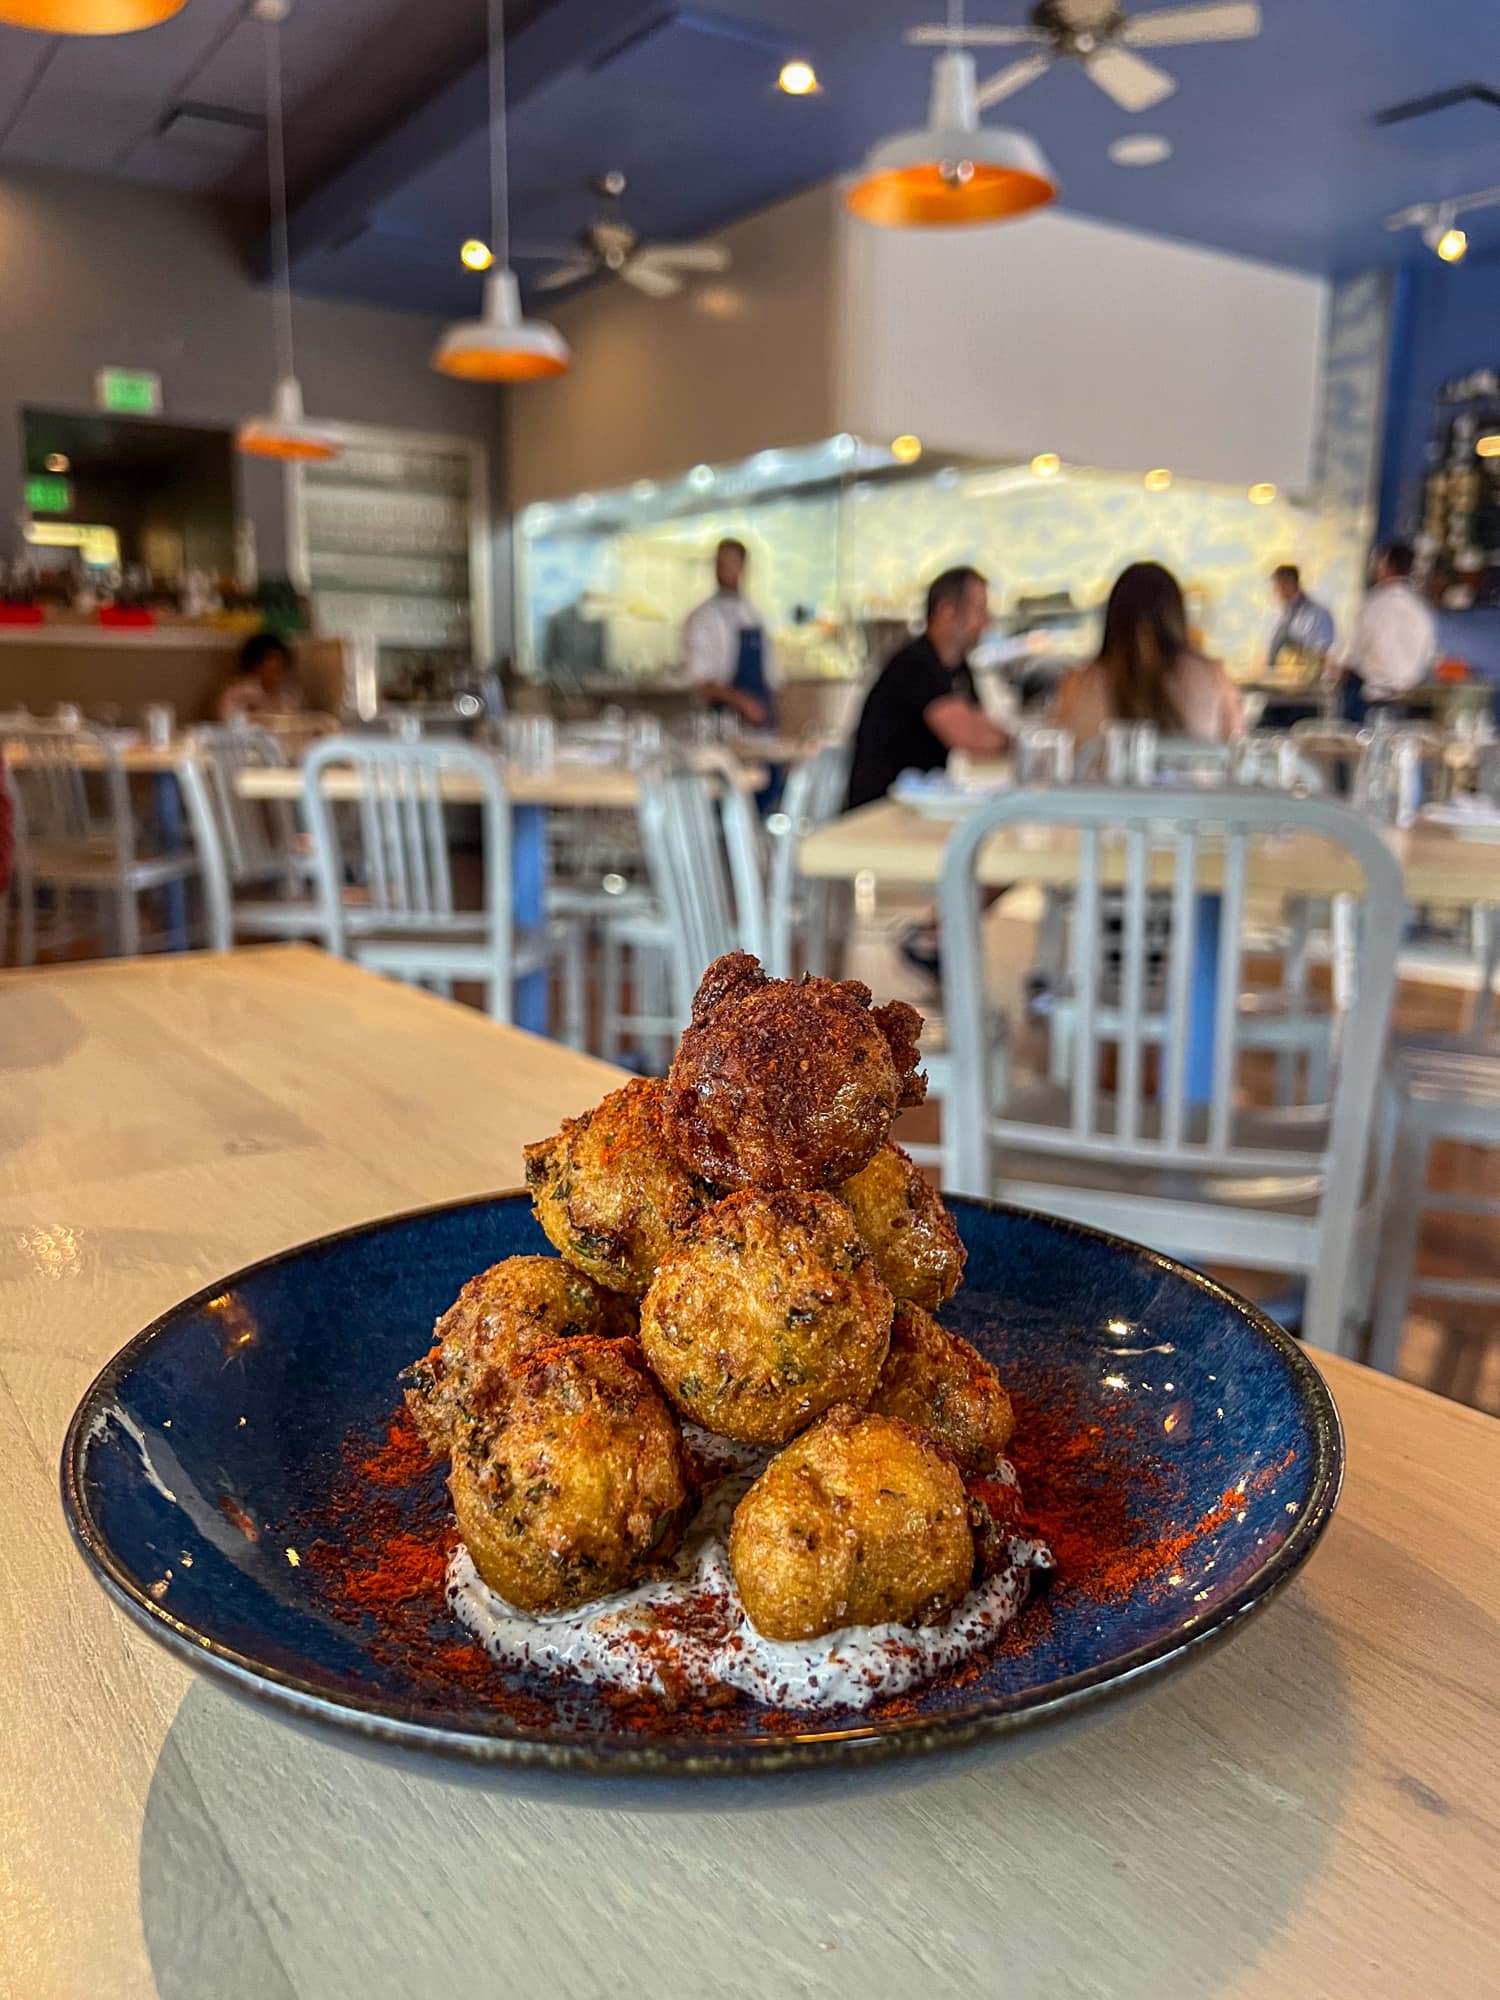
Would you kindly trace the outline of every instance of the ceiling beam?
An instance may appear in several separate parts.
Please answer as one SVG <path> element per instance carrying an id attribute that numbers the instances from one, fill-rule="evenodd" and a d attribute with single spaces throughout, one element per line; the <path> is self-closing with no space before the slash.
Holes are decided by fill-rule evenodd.
<path id="1" fill-rule="evenodd" d="M 291 263 L 347 241 L 363 227 L 370 214 L 416 176 L 484 128 L 488 121 L 487 63 L 481 60 L 433 95 L 299 202 L 290 219 Z M 568 73 L 592 67 L 678 10 L 671 0 L 560 0 L 509 39 L 506 52 L 507 102 L 512 110 Z"/>

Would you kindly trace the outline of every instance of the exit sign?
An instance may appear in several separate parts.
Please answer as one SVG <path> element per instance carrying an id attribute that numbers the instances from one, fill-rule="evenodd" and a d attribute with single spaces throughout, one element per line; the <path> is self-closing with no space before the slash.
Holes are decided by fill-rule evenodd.
<path id="1" fill-rule="evenodd" d="M 24 487 L 25 504 L 32 514 L 65 514 L 71 511 L 72 501 L 71 484 L 65 477 L 39 476 L 27 477 Z"/>
<path id="2" fill-rule="evenodd" d="M 153 372 L 106 367 L 96 374 L 96 404 L 100 410 L 116 414 L 139 415 L 159 415 L 162 407 L 161 377 Z"/>

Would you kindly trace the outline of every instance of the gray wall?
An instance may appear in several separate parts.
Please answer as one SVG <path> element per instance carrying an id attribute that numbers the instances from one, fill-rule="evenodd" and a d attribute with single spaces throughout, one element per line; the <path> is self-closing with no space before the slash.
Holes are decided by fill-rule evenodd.
<path id="1" fill-rule="evenodd" d="M 693 282 L 673 300 L 650 300 L 618 280 L 600 280 L 574 301 L 547 301 L 547 312 L 573 345 L 574 363 L 566 377 L 516 390 L 509 399 L 512 504 L 680 472 L 696 462 L 733 461 L 759 449 L 815 440 L 843 429 L 839 410 L 836 230 L 838 189 L 825 183 L 722 231 L 735 259 L 727 275 Z"/>
<path id="2" fill-rule="evenodd" d="M 93 406 L 95 370 L 106 363 L 155 370 L 163 379 L 165 415 L 185 421 L 231 425 L 268 404 L 273 368 L 269 297 L 252 283 L 243 250 L 255 220 L 194 197 L 45 170 L 0 170 L 0 555 L 11 554 L 21 498 L 21 405 L 87 410 Z M 433 374 L 427 360 L 441 323 L 433 317 L 299 297 L 296 304 L 297 363 L 309 411 L 326 417 L 466 436 L 487 444 L 499 490 L 500 396 Z M 255 524 L 262 573 L 286 569 L 282 471 L 269 463 L 240 460 L 242 509 Z M 508 578 L 496 592 L 497 633 L 508 631 Z"/>

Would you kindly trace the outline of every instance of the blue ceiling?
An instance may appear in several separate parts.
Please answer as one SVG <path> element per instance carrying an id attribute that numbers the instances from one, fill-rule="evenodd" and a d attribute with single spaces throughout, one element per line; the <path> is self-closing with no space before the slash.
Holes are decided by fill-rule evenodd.
<path id="1" fill-rule="evenodd" d="M 1160 51 L 1181 89 L 1139 118 L 1119 112 L 1074 65 L 1062 64 L 990 115 L 1037 137 L 1061 175 L 1064 205 L 1077 212 L 1315 271 L 1350 270 L 1374 260 L 1425 256 L 1414 236 L 1388 237 L 1380 221 L 1391 209 L 1500 183 L 1500 104 L 1474 101 L 1381 128 L 1372 116 L 1395 104 L 1474 84 L 1500 94 L 1500 0 L 1263 0 L 1265 30 L 1255 42 Z M 877 137 L 923 120 L 929 58 L 901 40 L 913 21 L 943 16 L 936 0 L 734 0 L 723 8 L 650 0 L 512 0 L 511 75 L 514 233 L 520 245 L 566 244 L 590 218 L 589 176 L 618 165 L 631 177 L 625 214 L 647 237 L 680 238 L 711 230 L 853 164 Z M 297 285 L 306 291 L 453 313 L 472 306 L 479 287 L 456 263 L 458 242 L 487 232 L 484 75 L 476 43 L 483 8 L 474 0 L 301 0 L 287 31 Z M 259 142 L 242 132 L 200 134 L 201 162 L 148 133 L 153 104 L 186 73 L 189 95 L 255 107 L 253 41 L 242 0 L 191 0 L 177 22 L 151 34 L 59 53 L 27 98 L 20 56 L 40 62 L 42 39 L 0 29 L 0 155 L 242 192 Z M 1175 149 L 1167 164 L 1133 171 L 1108 161 L 1109 142 L 1135 130 L 1163 134 Z M 813 59 L 825 88 L 814 98 L 791 100 L 773 88 L 780 61 L 793 52 Z M 1500 256 L 1500 209 L 1471 223 L 1475 257 Z M 1028 0 L 970 0 L 974 20 L 1022 21 Z"/>

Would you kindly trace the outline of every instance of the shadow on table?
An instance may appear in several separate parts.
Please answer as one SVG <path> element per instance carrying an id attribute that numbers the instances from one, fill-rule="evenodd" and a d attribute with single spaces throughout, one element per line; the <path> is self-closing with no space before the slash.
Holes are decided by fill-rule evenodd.
<path id="1" fill-rule="evenodd" d="M 800 1996 L 934 1992 L 1199 1997 L 1234 1985 L 1286 1922 L 1321 1865 L 1343 1810 L 1354 1735 L 1336 1636 L 1298 1589 L 1215 1658 L 1133 1705 L 1100 1710 L 1089 1723 L 952 1763 L 893 1766 L 840 1777 L 649 1786 L 535 1776 L 489 1786 L 361 1756 L 273 1721 L 201 1682 L 190 1688 L 162 1749 L 147 1805 L 139 1864 L 143 1929 L 161 2000 L 269 2000 L 453 1993 L 563 1996 L 794 1993 Z"/>

